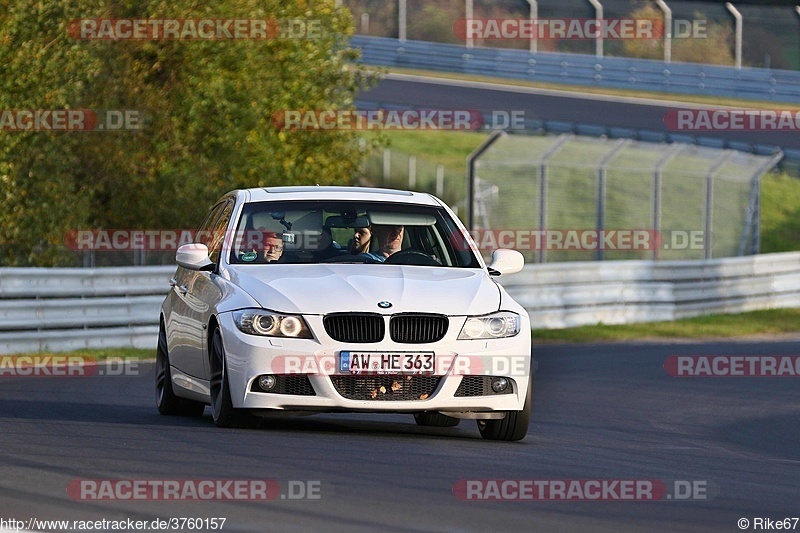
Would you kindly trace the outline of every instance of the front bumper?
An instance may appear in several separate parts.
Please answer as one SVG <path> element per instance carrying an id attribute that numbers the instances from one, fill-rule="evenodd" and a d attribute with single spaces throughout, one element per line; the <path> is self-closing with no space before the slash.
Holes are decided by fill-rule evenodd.
<path id="1" fill-rule="evenodd" d="M 387 339 L 379 343 L 353 344 L 337 342 L 326 335 L 321 316 L 309 315 L 304 316 L 316 338 L 312 339 L 272 338 L 245 334 L 235 326 L 231 312 L 218 315 L 225 349 L 228 377 L 233 406 L 237 408 L 292 411 L 409 412 L 437 411 L 448 412 L 486 412 L 523 410 L 531 372 L 530 328 L 525 315 L 521 333 L 515 337 L 489 340 L 456 340 L 457 336 L 466 317 L 451 317 L 447 335 L 440 341 L 428 344 L 400 344 Z M 344 350 L 363 352 L 435 352 L 437 363 L 434 374 L 441 378 L 431 392 L 416 399 L 391 399 L 379 391 L 380 399 L 347 398 L 334 386 L 333 376 L 342 376 L 344 381 L 351 379 L 362 380 L 365 376 L 354 376 L 337 371 L 338 354 Z M 280 394 L 254 391 L 254 382 L 263 374 L 284 375 L 307 375 L 315 395 Z M 459 386 L 465 376 L 493 376 L 509 378 L 511 393 L 458 396 Z M 404 375 L 398 378 L 401 388 L 408 378 Z M 374 376 L 381 379 L 389 376 Z"/>

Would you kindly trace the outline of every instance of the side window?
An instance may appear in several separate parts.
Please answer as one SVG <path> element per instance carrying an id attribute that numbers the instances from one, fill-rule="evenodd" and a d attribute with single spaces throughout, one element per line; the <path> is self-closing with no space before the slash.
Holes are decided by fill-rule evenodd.
<path id="1" fill-rule="evenodd" d="M 215 263 L 217 263 L 225 237 L 227 228 L 233 211 L 234 202 L 228 200 L 224 205 L 219 216 L 211 229 L 211 240 L 207 245 L 209 249 L 209 258 Z"/>
<path id="2" fill-rule="evenodd" d="M 211 234 L 212 226 L 223 208 L 225 204 L 221 202 L 213 207 L 207 215 L 201 224 L 196 235 L 195 236 L 194 243 L 199 244 L 204 244 L 210 247 L 210 243 L 212 239 L 212 232 Z"/>

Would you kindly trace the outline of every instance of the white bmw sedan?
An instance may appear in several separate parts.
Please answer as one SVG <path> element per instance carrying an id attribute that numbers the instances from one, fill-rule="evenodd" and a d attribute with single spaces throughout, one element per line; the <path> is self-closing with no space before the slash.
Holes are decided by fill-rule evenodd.
<path id="1" fill-rule="evenodd" d="M 457 217 L 442 201 L 428 194 L 382 189 L 319 186 L 263 188 L 234 191 L 223 196 L 208 213 L 193 243 L 179 247 L 172 287 L 161 308 L 157 358 L 156 393 L 158 410 L 165 415 L 201 416 L 209 404 L 214 422 L 221 427 L 253 427 L 272 414 L 305 414 L 325 412 L 409 413 L 422 426 L 455 426 L 462 419 L 476 419 L 482 437 L 495 440 L 521 440 L 528 432 L 532 398 L 530 322 L 526 311 L 494 280 L 496 276 L 516 273 L 524 266 L 521 253 L 511 250 L 496 250 L 488 267 Z"/>

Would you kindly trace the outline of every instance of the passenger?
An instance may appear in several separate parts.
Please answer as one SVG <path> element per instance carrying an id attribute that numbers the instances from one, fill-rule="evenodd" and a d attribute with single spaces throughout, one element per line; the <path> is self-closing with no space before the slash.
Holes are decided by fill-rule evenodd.
<path id="1" fill-rule="evenodd" d="M 259 262 L 277 262 L 281 257 L 284 249 L 283 244 L 282 237 L 276 233 L 263 227 L 259 227 L 249 233 L 247 248 L 253 247 L 251 252 L 242 252 L 242 261 L 251 262 L 262 260 Z"/>
<path id="2" fill-rule="evenodd" d="M 264 242 L 263 246 L 264 260 L 266 262 L 276 262 L 281 258 L 284 247 L 282 237 L 273 232 L 264 232 Z"/>
<path id="3" fill-rule="evenodd" d="M 372 234 L 371 227 L 366 227 L 364 228 L 356 228 L 354 231 L 354 235 L 349 250 L 349 255 L 356 255 L 360 253 L 369 253 Z"/>

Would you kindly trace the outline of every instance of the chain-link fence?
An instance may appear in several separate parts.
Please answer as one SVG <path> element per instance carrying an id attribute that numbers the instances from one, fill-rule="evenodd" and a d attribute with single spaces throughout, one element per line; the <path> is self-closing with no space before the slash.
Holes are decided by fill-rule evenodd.
<path id="1" fill-rule="evenodd" d="M 478 245 L 488 255 L 496 247 L 511 247 L 523 251 L 528 261 L 545 262 L 603 259 L 697 259 L 755 254 L 759 252 L 760 177 L 780 160 L 781 155 L 759 156 L 737 151 L 706 148 L 683 144 L 663 144 L 585 137 L 566 134 L 559 136 L 498 135 L 474 163 L 469 183 L 468 220 Z"/>
<path id="2" fill-rule="evenodd" d="M 411 154 L 392 148 L 384 148 L 369 155 L 362 164 L 360 179 L 360 185 L 429 192 L 440 198 L 457 211 L 464 209 L 466 195 L 463 163 L 456 166 L 443 164 L 428 158 Z"/>

